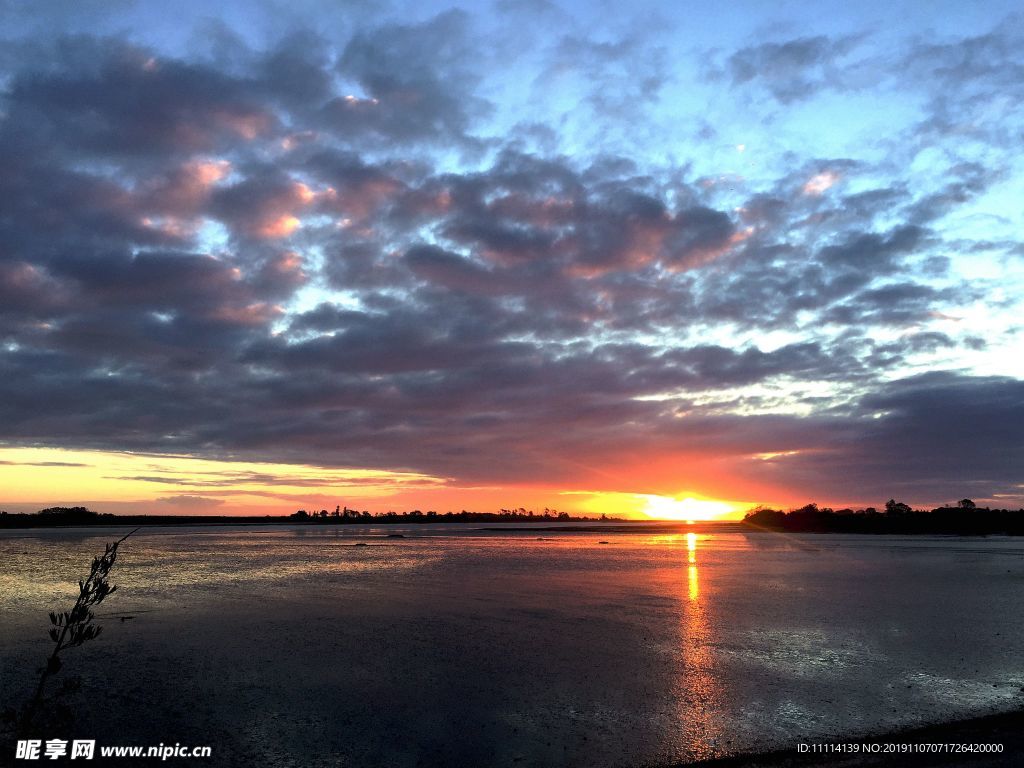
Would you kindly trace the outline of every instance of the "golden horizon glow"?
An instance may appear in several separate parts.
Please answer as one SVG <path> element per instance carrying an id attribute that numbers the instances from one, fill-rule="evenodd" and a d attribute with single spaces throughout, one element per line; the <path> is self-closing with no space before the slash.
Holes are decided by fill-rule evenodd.
<path id="1" fill-rule="evenodd" d="M 575 505 L 583 513 L 593 515 L 605 514 L 611 517 L 621 517 L 633 519 L 700 522 L 719 520 L 738 519 L 756 504 L 752 502 L 706 498 L 695 493 L 677 496 L 590 490 L 559 491 L 560 496 L 585 497 Z"/>
<path id="2" fill-rule="evenodd" d="M 96 511 L 119 514 L 258 515 L 286 515 L 298 509 L 333 509 L 337 505 L 374 512 L 422 510 L 494 512 L 506 507 L 523 507 L 540 512 L 546 507 L 579 515 L 648 520 L 704 521 L 739 518 L 753 503 L 707 498 L 693 492 L 678 497 L 605 490 L 580 490 L 528 484 L 506 485 L 460 485 L 454 479 L 413 472 L 203 458 L 187 455 L 0 446 L 0 508 L 28 513 L 49 506 L 87 506 Z"/>
<path id="3" fill-rule="evenodd" d="M 424 474 L 370 469 L 337 469 L 307 465 L 207 459 L 190 456 L 40 448 L 0 448 L 0 504 L 76 505 L 84 502 L 137 505 L 143 513 L 148 505 L 159 504 L 161 514 L 217 513 L 230 514 L 280 514 L 303 505 L 306 500 L 319 502 L 325 494 L 364 500 L 385 497 L 404 491 L 427 491 L 445 487 L 447 479 Z"/>

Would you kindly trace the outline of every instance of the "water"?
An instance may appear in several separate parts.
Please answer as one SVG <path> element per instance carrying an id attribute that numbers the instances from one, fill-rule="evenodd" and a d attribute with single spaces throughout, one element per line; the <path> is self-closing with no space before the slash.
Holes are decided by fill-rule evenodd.
<path id="1" fill-rule="evenodd" d="M 772 534 L 731 531 L 626 534 L 537 532 L 494 533 L 467 526 L 142 529 L 127 541 L 114 572 L 119 591 L 102 605 L 102 639 L 67 654 L 67 670 L 83 676 L 81 732 L 114 743 L 211 744 L 217 765 L 649 765 L 794 744 L 803 739 L 854 735 L 1019 707 L 1024 701 L 1024 542 L 1015 539 Z M 70 604 L 83 568 L 114 532 L 50 530 L 0 534 L 0 670 L 0 707 L 24 697 L 46 648 L 46 611 Z"/>

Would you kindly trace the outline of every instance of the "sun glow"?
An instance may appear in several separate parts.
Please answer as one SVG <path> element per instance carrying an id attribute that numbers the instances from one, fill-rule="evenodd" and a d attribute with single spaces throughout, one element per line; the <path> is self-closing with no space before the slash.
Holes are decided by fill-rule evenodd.
<path id="1" fill-rule="evenodd" d="M 724 518 L 737 511 L 736 506 L 729 502 L 687 497 L 680 499 L 671 497 L 652 495 L 644 495 L 645 504 L 642 511 L 650 517 L 663 520 L 683 520 L 691 522 L 712 520 Z"/>

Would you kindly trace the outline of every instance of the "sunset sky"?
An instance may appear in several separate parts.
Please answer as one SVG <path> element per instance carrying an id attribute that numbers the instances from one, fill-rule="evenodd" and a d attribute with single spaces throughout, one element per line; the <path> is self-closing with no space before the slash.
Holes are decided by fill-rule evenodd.
<path id="1" fill-rule="evenodd" d="M 891 496 L 923 507 L 964 497 L 1014 508 L 1024 504 L 1024 21 L 1017 2 L 618 3 L 497 0 L 491 4 L 255 2 L 211 3 L 0 2 L 0 507 L 12 512 L 73 503 L 108 512 L 284 514 L 300 508 L 481 510 L 521 506 L 591 513 L 731 515 L 757 504 L 880 505 Z"/>

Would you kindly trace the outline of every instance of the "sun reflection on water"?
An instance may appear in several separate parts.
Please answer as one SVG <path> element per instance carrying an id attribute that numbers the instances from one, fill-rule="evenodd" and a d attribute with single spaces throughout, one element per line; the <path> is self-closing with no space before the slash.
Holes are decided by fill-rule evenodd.
<path id="1" fill-rule="evenodd" d="M 691 532 L 686 535 L 687 542 L 688 558 L 688 595 L 691 602 L 696 601 L 699 595 L 698 572 L 696 562 L 696 549 L 697 537 L 695 533 Z"/>
<path id="2" fill-rule="evenodd" d="M 721 705 L 722 691 L 715 669 L 712 645 L 714 634 L 707 603 L 709 592 L 708 585 L 701 591 L 699 579 L 698 544 L 709 537 L 690 532 L 686 536 L 687 570 L 687 600 L 682 605 L 680 718 L 689 748 L 697 760 L 717 755 L 722 733 Z"/>

